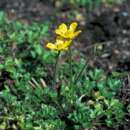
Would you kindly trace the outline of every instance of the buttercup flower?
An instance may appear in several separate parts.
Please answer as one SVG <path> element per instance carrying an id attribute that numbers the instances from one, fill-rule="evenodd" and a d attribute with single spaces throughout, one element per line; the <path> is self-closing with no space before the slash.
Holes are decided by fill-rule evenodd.
<path id="1" fill-rule="evenodd" d="M 59 25 L 59 26 L 55 31 L 56 34 L 64 38 L 69 39 L 73 39 L 78 36 L 81 32 L 81 30 L 76 31 L 78 24 L 75 22 L 73 22 L 73 24 L 72 22 L 68 28 L 67 25 L 63 23 L 64 24 Z"/>
<path id="2" fill-rule="evenodd" d="M 72 40 L 65 40 L 61 38 L 57 37 L 59 38 L 57 38 L 55 43 L 47 43 L 46 47 L 52 50 L 59 51 L 63 51 L 68 50 L 68 49 L 71 44 Z"/>

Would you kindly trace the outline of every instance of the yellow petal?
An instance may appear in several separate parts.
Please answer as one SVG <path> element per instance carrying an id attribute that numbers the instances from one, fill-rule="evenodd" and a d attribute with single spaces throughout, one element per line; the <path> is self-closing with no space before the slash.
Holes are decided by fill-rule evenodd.
<path id="1" fill-rule="evenodd" d="M 59 45 L 64 43 L 64 41 L 62 39 L 58 38 L 56 39 L 56 43 L 54 44 Z"/>
<path id="2" fill-rule="evenodd" d="M 67 48 L 71 45 L 72 41 L 73 40 L 68 40 L 70 41 L 66 41 L 64 44 L 64 48 Z"/>
<path id="3" fill-rule="evenodd" d="M 67 41 L 63 44 L 62 49 L 66 50 L 70 47 L 71 43 L 71 40 Z"/>
<path id="4" fill-rule="evenodd" d="M 57 45 L 57 50 L 62 51 L 67 50 L 69 48 L 67 47 L 63 44 L 60 45 Z"/>
<path id="5" fill-rule="evenodd" d="M 78 32 L 77 30 L 74 34 L 74 37 L 77 37 L 82 31 L 80 29 Z"/>
<path id="6" fill-rule="evenodd" d="M 76 29 L 78 25 L 76 22 L 72 22 L 74 23 L 71 23 L 69 30 L 72 32 L 74 32 Z"/>
<path id="7" fill-rule="evenodd" d="M 57 45 L 57 50 L 62 51 L 60 50 L 64 50 L 63 44 L 59 45 Z"/>
<path id="8" fill-rule="evenodd" d="M 75 38 L 74 37 L 74 33 L 68 33 L 66 36 L 71 39 Z"/>
<path id="9" fill-rule="evenodd" d="M 57 44 L 57 49 L 60 50 L 67 50 L 70 45 L 72 40 L 68 40 L 70 41 L 64 41 L 60 44 Z"/>
<path id="10" fill-rule="evenodd" d="M 63 24 L 60 25 L 55 31 L 56 34 L 61 35 L 65 33 L 66 31 L 67 33 L 67 25 L 63 23 Z"/>
<path id="11" fill-rule="evenodd" d="M 53 50 L 56 49 L 56 45 L 52 43 L 47 43 L 46 47 Z"/>
<path id="12" fill-rule="evenodd" d="M 67 34 L 66 32 L 65 38 L 74 39 L 76 37 L 74 32 L 68 32 Z"/>

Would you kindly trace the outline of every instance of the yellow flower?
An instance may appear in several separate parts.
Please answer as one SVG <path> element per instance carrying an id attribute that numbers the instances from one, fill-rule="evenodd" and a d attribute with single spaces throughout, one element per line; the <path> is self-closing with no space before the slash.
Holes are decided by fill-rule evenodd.
<path id="1" fill-rule="evenodd" d="M 46 47 L 52 50 L 59 51 L 63 51 L 68 50 L 68 49 L 71 44 L 72 40 L 65 40 L 61 38 L 57 37 L 59 38 L 57 38 L 55 43 L 47 43 Z"/>
<path id="2" fill-rule="evenodd" d="M 64 24 L 59 25 L 59 26 L 55 31 L 56 34 L 64 38 L 69 39 L 73 39 L 78 36 L 81 32 L 81 30 L 76 31 L 76 29 L 78 25 L 76 22 L 74 22 L 70 24 L 69 29 L 66 24 L 62 23 Z"/>

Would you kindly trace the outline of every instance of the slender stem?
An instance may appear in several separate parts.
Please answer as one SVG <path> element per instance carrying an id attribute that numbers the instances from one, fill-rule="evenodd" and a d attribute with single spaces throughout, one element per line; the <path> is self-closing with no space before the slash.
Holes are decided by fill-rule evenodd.
<path id="1" fill-rule="evenodd" d="M 87 65 L 87 60 L 84 65 L 80 71 L 77 75 L 74 81 L 74 84 L 78 81 L 81 76 Z"/>
<path id="2" fill-rule="evenodd" d="M 72 83 L 72 60 L 71 47 L 69 50 L 69 62 L 70 74 L 70 86 Z"/>
<path id="3" fill-rule="evenodd" d="M 60 52 L 59 50 L 56 57 L 56 59 L 54 71 L 54 75 L 53 88 L 54 86 L 57 81 L 57 73 L 58 67 L 58 63 Z"/>

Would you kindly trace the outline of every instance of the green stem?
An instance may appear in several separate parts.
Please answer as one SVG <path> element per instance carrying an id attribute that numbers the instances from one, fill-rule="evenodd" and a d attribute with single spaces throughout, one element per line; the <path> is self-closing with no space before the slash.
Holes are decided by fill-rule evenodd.
<path id="1" fill-rule="evenodd" d="M 54 71 L 54 77 L 53 88 L 56 83 L 57 81 L 57 73 L 58 67 L 58 63 L 60 52 L 59 50 L 56 57 L 56 59 Z"/>
<path id="2" fill-rule="evenodd" d="M 70 74 L 70 87 L 72 83 L 72 60 L 71 47 L 69 50 L 69 62 Z"/>
<path id="3" fill-rule="evenodd" d="M 77 75 L 74 81 L 74 84 L 79 80 L 81 76 L 87 65 L 87 60 L 84 65 L 80 71 Z"/>

